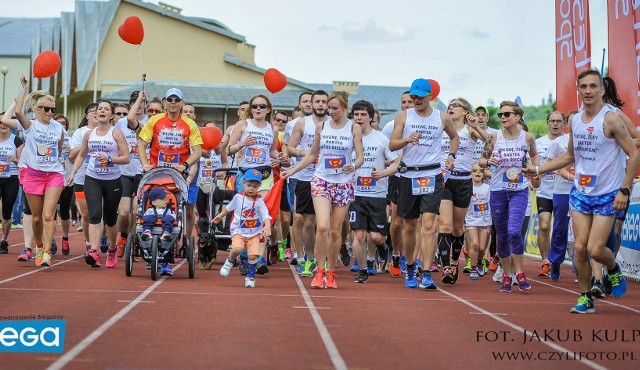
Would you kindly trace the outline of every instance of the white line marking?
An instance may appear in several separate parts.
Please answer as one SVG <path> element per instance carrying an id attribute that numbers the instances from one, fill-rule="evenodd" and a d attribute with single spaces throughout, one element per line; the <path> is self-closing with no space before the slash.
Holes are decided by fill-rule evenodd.
<path id="1" fill-rule="evenodd" d="M 640 310 L 635 309 L 621 304 L 616 303 L 606 300 L 598 299 L 594 299 L 594 302 L 602 303 L 611 305 L 624 309 L 640 314 Z M 575 295 L 581 295 L 578 292 L 551 284 L 536 279 L 532 279 L 528 278 L 528 280 L 534 281 L 537 283 L 558 289 L 567 292 L 571 293 Z"/>
<path id="2" fill-rule="evenodd" d="M 0 280 L 0 284 L 2 284 L 33 274 L 44 271 L 51 268 L 76 260 L 80 258 L 83 258 L 85 256 L 77 256 L 70 259 L 56 263 L 55 263 L 50 267 L 37 267 L 33 270 L 26 273 L 21 274 L 4 280 Z M 28 262 L 25 263 L 35 263 L 32 261 Z"/>
<path id="3" fill-rule="evenodd" d="M 307 309 L 310 307 L 304 306 L 293 306 L 294 309 Z M 323 309 L 324 310 L 329 310 L 332 308 L 328 307 L 315 307 L 315 309 L 319 310 Z"/>
<path id="4" fill-rule="evenodd" d="M 489 315 L 504 316 L 508 315 L 507 314 L 503 313 L 489 313 Z M 486 313 L 482 312 L 469 312 L 470 314 L 479 315 L 487 315 Z"/>
<path id="5" fill-rule="evenodd" d="M 163 276 L 130 303 L 105 322 L 81 341 L 75 346 L 47 368 L 47 370 L 55 370 L 62 369 L 78 355 L 90 346 L 90 345 L 140 303 L 169 277 Z M 174 271 L 178 269 L 186 263 L 186 259 L 179 264 L 175 266 Z"/>
<path id="6" fill-rule="evenodd" d="M 130 303 L 134 301 L 126 300 L 118 300 L 115 302 L 120 303 Z M 141 301 L 137 303 L 150 303 L 152 304 L 156 302 L 154 301 Z"/>
<path id="7" fill-rule="evenodd" d="M 349 370 L 339 351 L 313 302 L 296 271 L 292 265 L 289 266 L 292 273 L 305 302 L 305 303 L 308 308 L 314 322 L 331 360 L 333 365 L 336 370 Z"/>
<path id="8" fill-rule="evenodd" d="M 441 288 L 438 288 L 438 292 L 439 291 L 448 296 L 456 300 L 481 313 L 486 315 L 499 322 L 523 334 L 525 333 L 525 329 L 509 321 L 489 312 L 478 306 Z M 607 368 L 601 365 L 589 360 L 585 359 L 581 359 L 580 362 L 589 367 L 593 369 L 602 370 L 607 370 Z M 554 343 L 545 341 L 541 341 L 540 343 L 552 348 L 553 349 L 560 352 L 574 352 Z"/>

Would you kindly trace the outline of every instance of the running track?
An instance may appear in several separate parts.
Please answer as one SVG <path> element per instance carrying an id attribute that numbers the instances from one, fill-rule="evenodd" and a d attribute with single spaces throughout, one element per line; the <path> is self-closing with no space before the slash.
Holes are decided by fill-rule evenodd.
<path id="1" fill-rule="evenodd" d="M 126 277 L 122 260 L 114 270 L 88 268 L 81 255 L 81 234 L 71 235 L 71 256 L 54 256 L 54 267 L 44 269 L 15 259 L 23 247 L 21 230 L 13 230 L 10 236 L 10 255 L 0 255 L 0 316 L 23 315 L 62 315 L 67 324 L 64 354 L 0 353 L 0 369 L 389 369 L 405 368 L 460 369 L 468 367 L 492 369 L 638 369 L 640 361 L 640 284 L 630 281 L 627 295 L 621 300 L 596 301 L 596 315 L 570 315 L 567 310 L 577 301 L 577 286 L 569 269 L 563 267 L 561 280 L 553 285 L 549 279 L 530 278 L 533 288 L 527 292 L 500 293 L 489 275 L 475 282 L 462 275 L 457 285 L 431 292 L 405 289 L 403 279 L 387 275 L 370 277 L 368 284 L 353 284 L 354 275 L 343 266 L 338 269 L 339 290 L 310 290 L 308 278 L 298 278 L 285 262 L 273 265 L 269 274 L 258 278 L 255 289 L 245 289 L 236 268 L 227 279 L 219 275 L 220 262 L 210 271 L 196 271 L 195 280 L 187 279 L 187 264 L 177 264 L 174 276 L 153 282 L 142 263 L 135 263 L 133 277 Z M 494 359 L 494 351 L 511 351 L 520 356 L 530 354 L 534 359 L 502 360 Z M 579 360 L 580 352 L 587 356 L 617 356 L 618 360 Z M 525 260 L 525 271 L 533 277 L 540 262 Z M 523 330 L 537 332 L 540 338 L 530 336 L 523 345 Z M 555 341 L 544 340 L 543 330 L 549 331 Z M 610 342 L 606 342 L 602 329 L 607 329 Z"/>

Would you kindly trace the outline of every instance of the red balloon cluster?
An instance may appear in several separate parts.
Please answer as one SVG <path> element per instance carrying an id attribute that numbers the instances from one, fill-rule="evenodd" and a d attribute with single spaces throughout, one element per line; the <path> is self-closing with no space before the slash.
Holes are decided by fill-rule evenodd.
<path id="1" fill-rule="evenodd" d="M 61 59 L 58 53 L 52 50 L 46 50 L 39 54 L 34 61 L 33 70 L 34 76 L 38 78 L 47 78 L 52 76 L 57 73 L 61 66 Z"/>
<path id="2" fill-rule="evenodd" d="M 130 16 L 119 26 L 118 31 L 119 36 L 126 42 L 135 45 L 141 44 L 144 38 L 144 28 L 141 20 L 136 16 Z"/>
<path id="3" fill-rule="evenodd" d="M 428 79 L 428 80 L 431 85 L 431 100 L 435 100 L 438 96 L 440 92 L 440 86 L 438 82 L 432 79 Z"/>
<path id="4" fill-rule="evenodd" d="M 202 150 L 212 150 L 218 147 L 218 146 L 222 140 L 223 134 L 221 130 L 218 127 L 213 126 L 209 127 L 204 127 L 199 129 L 203 141 Z"/>
<path id="5" fill-rule="evenodd" d="M 270 68 L 265 71 L 264 76 L 264 82 L 267 89 L 272 93 L 276 93 L 282 90 L 286 87 L 287 83 L 287 77 L 275 68 Z"/>

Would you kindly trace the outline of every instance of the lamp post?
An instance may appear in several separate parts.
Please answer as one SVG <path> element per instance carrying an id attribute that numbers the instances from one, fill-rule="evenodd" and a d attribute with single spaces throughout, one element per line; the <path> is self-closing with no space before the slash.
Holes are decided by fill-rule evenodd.
<path id="1" fill-rule="evenodd" d="M 6 75 L 9 71 L 9 69 L 7 66 L 3 66 L 1 67 L 0 68 L 0 72 L 2 73 L 3 77 L 2 97 L 2 111 L 6 110 L 5 109 L 5 100 L 6 80 Z"/>

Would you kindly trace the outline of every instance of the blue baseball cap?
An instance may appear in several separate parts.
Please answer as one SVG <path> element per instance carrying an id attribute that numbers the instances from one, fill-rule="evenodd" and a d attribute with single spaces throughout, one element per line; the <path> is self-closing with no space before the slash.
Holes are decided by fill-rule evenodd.
<path id="1" fill-rule="evenodd" d="M 414 80 L 409 91 L 409 95 L 415 95 L 420 97 L 424 97 L 431 93 L 432 89 L 430 82 L 428 80 L 421 78 Z"/>
<path id="2" fill-rule="evenodd" d="M 174 95 L 182 100 L 184 100 L 184 97 L 182 91 L 176 88 L 172 88 L 168 90 L 167 91 L 165 95 L 165 99 L 171 97 L 169 96 L 174 96 Z"/>
<path id="3" fill-rule="evenodd" d="M 151 189 L 148 196 L 150 201 L 154 201 L 160 199 L 165 199 L 167 195 L 167 192 L 162 188 L 157 187 L 152 189 Z"/>
<path id="4" fill-rule="evenodd" d="M 263 181 L 263 177 L 261 172 L 255 169 L 252 169 L 245 172 L 243 180 L 246 181 L 254 181 L 261 182 Z"/>

